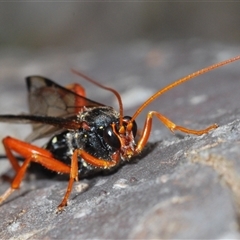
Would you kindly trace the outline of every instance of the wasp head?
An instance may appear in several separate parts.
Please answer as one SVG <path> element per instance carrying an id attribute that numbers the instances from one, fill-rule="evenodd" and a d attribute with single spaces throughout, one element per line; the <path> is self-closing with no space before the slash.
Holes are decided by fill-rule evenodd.
<path id="1" fill-rule="evenodd" d="M 135 153 L 135 148 L 136 144 L 135 142 L 135 138 L 137 131 L 137 125 L 135 121 L 131 121 L 131 117 L 127 116 L 126 116 L 122 118 L 122 125 L 114 123 L 111 124 L 105 129 L 103 137 L 106 142 L 113 148 L 119 150 L 120 150 L 121 158 L 125 160 L 127 160 L 131 158 Z"/>

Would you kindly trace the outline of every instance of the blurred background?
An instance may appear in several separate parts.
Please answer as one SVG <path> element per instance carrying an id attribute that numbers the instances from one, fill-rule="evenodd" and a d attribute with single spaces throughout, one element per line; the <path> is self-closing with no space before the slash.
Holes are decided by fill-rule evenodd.
<path id="1" fill-rule="evenodd" d="M 17 112 L 28 112 L 26 102 L 26 89 L 24 81 L 25 77 L 31 75 L 42 75 L 64 85 L 73 82 L 81 82 L 80 78 L 71 73 L 70 68 L 78 70 L 108 86 L 112 86 L 119 91 L 122 97 L 125 109 L 131 112 L 158 89 L 181 77 L 208 65 L 224 60 L 239 54 L 240 32 L 240 2 L 226 1 L 222 2 L 212 1 L 207 2 L 191 1 L 166 1 L 152 2 L 144 1 L 122 2 L 114 1 L 82 1 L 50 1 L 38 2 L 25 1 L 0 3 L 0 95 L 1 113 Z M 88 83 L 84 82 L 84 86 L 87 90 L 87 95 L 94 100 L 117 107 L 117 103 L 111 93 L 97 89 Z M 193 96 L 199 87 L 189 87 Z M 183 92 L 187 91 L 186 87 L 191 85 L 183 85 Z M 173 97 L 177 96 L 176 92 L 172 91 Z M 218 73 L 226 71 L 219 69 Z M 179 98 L 185 94 L 179 93 Z M 203 84 L 200 80 L 196 84 Z"/>
<path id="2" fill-rule="evenodd" d="M 137 39 L 145 39 L 157 42 L 182 39 L 196 38 L 221 42 L 238 44 L 240 41 L 240 1 L 215 1 L 203 2 L 195 1 L 187 2 L 172 1 L 150 2 L 146 1 L 132 2 L 119 2 L 114 0 L 109 2 L 100 1 L 88 2 L 74 1 L 54 2 L 50 1 L 38 2 L 24 2 L 0 3 L 0 49 L 6 49 L 16 51 L 16 48 L 26 48 L 32 50 L 56 47 L 63 47 L 80 51 L 86 49 L 91 49 L 100 48 L 104 45 L 128 43 Z"/>

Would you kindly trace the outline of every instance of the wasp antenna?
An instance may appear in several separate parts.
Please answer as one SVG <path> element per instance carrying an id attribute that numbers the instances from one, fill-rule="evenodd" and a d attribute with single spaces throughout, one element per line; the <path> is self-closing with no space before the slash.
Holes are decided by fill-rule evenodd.
<path id="1" fill-rule="evenodd" d="M 204 68 L 200 70 L 188 75 L 184 77 L 179 79 L 171 84 L 158 91 L 148 99 L 138 108 L 133 116 L 132 115 L 131 122 L 133 122 L 136 118 L 143 110 L 145 108 L 152 102 L 157 98 L 164 93 L 177 86 L 194 78 L 198 76 L 213 70 L 220 67 L 238 60 L 240 60 L 240 55 L 229 59 L 212 65 Z"/>
<path id="2" fill-rule="evenodd" d="M 122 126 L 123 111 L 123 107 L 122 100 L 120 95 L 115 89 L 105 86 L 94 80 L 82 73 L 73 69 L 71 69 L 72 72 L 77 75 L 90 82 L 95 85 L 99 86 L 99 87 L 112 92 L 116 97 L 118 101 L 119 105 L 120 121 L 120 126 Z"/>

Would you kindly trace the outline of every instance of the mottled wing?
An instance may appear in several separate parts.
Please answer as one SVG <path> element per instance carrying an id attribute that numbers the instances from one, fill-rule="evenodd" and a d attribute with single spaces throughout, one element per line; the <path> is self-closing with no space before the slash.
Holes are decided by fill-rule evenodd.
<path id="1" fill-rule="evenodd" d="M 49 79 L 38 76 L 31 76 L 26 78 L 26 81 L 28 90 L 29 110 L 31 115 L 52 116 L 66 116 L 76 114 L 81 111 L 84 106 L 90 107 L 97 106 L 102 106 L 103 104 L 98 103 L 86 98 L 83 96 L 79 95 L 72 91 L 55 83 Z"/>
<path id="2" fill-rule="evenodd" d="M 38 76 L 31 76 L 26 78 L 26 81 L 28 90 L 29 110 L 31 115 L 37 116 L 41 116 L 62 117 L 62 118 L 74 116 L 81 111 L 84 106 L 89 107 L 99 106 L 104 105 L 96 102 L 79 95 L 72 91 L 66 88 L 61 86 L 50 80 L 46 78 Z M 53 133 L 57 131 L 61 128 L 59 125 L 54 125 L 44 124 L 44 122 L 40 122 L 42 123 L 33 124 L 33 132 L 27 137 L 26 141 L 32 141 L 36 139 L 40 138 Z"/>
<path id="3" fill-rule="evenodd" d="M 84 89 L 77 84 L 69 85 L 69 89 L 65 88 L 57 84 L 50 80 L 43 77 L 37 76 L 26 77 L 28 92 L 29 107 L 30 113 L 29 115 L 0 115 L 0 122 L 19 123 L 31 123 L 33 126 L 33 132 L 27 137 L 26 141 L 32 141 L 42 137 L 46 136 L 62 129 L 75 129 L 80 127 L 80 123 L 78 121 L 77 114 L 85 107 L 92 107 L 103 106 L 103 104 L 98 103 L 76 93 L 79 92 L 74 86 L 78 85 L 79 88 L 83 90 Z M 69 90 L 73 88 L 76 92 Z"/>

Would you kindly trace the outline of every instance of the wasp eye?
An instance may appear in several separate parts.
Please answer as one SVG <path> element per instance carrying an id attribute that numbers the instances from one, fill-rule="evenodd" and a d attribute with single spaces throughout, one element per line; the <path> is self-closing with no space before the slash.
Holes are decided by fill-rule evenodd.
<path id="1" fill-rule="evenodd" d="M 136 136 L 137 132 L 137 125 L 135 121 L 135 119 L 132 123 L 132 131 L 134 138 Z M 125 116 L 124 118 L 123 116 L 123 120 L 125 124 L 123 125 L 127 125 L 128 123 L 131 119 L 131 117 L 129 116 Z"/>
<path id="2" fill-rule="evenodd" d="M 113 148 L 116 149 L 120 149 L 121 145 L 120 141 L 118 137 L 113 131 L 112 126 L 108 126 L 108 127 L 104 129 L 103 137 L 106 142 Z"/>

